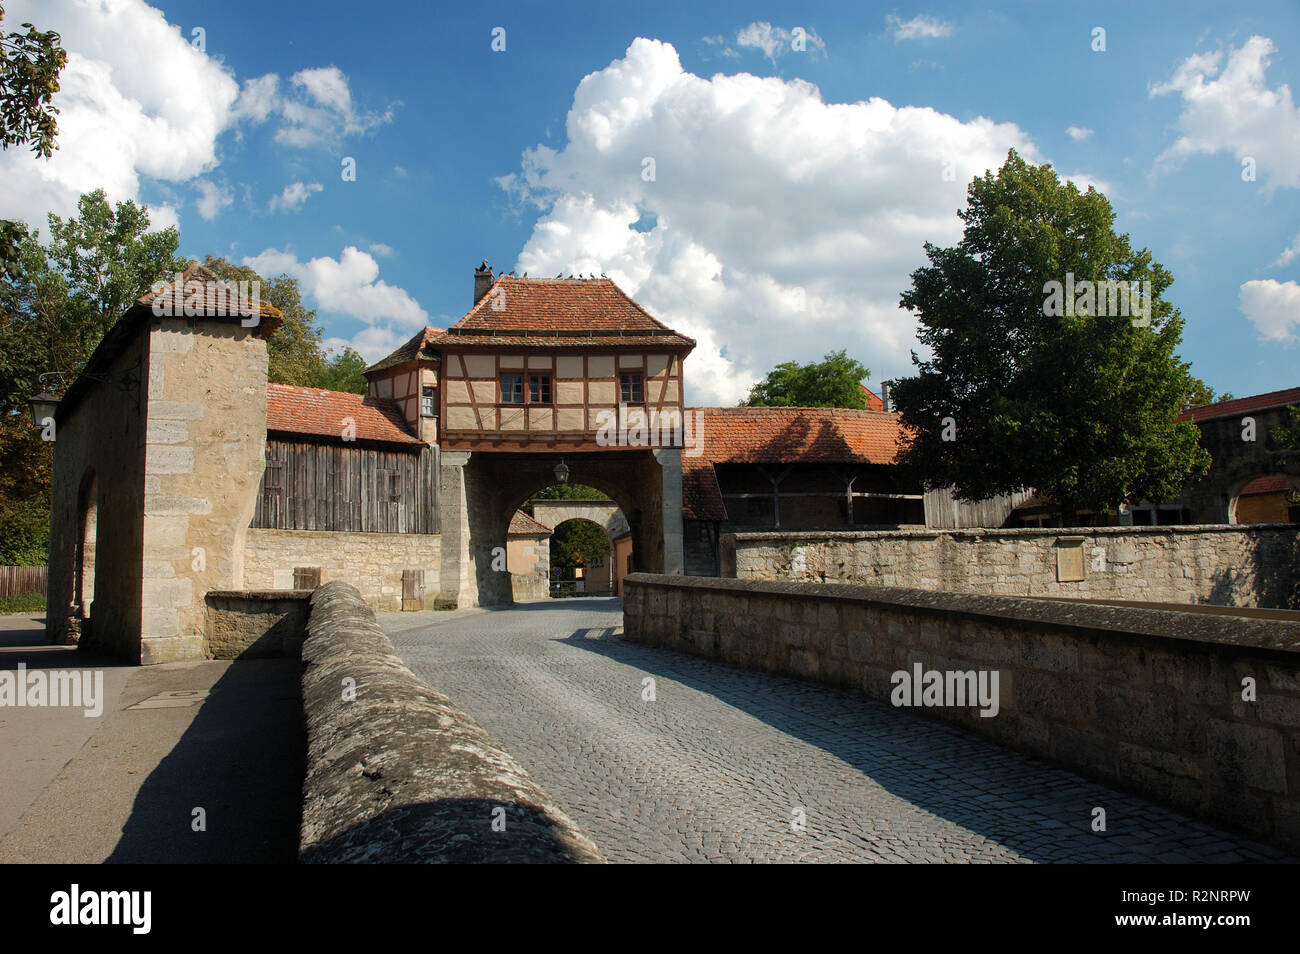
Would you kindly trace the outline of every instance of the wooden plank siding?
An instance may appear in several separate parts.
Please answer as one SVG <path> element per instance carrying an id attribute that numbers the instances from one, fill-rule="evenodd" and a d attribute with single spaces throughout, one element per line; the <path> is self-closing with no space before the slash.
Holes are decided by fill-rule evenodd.
<path id="1" fill-rule="evenodd" d="M 375 445 L 344 444 L 267 438 L 265 466 L 251 528 L 394 533 L 438 533 L 436 451 L 428 447 L 409 450 Z"/>

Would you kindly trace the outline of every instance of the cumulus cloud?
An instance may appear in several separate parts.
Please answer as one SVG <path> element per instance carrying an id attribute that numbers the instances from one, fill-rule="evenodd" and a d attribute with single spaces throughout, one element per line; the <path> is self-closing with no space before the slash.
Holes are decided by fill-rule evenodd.
<path id="1" fill-rule="evenodd" d="M 206 221 L 212 221 L 226 207 L 233 203 L 233 192 L 225 185 L 219 185 L 204 179 L 199 179 L 193 184 L 200 195 L 195 203 L 200 217 Z"/>
<path id="2" fill-rule="evenodd" d="M 738 47 L 761 50 L 768 59 L 774 63 L 782 56 L 791 52 L 808 52 L 825 54 L 825 43 L 814 29 L 795 26 L 791 30 L 763 21 L 757 21 L 749 24 L 738 31 L 736 42 Z"/>
<path id="3" fill-rule="evenodd" d="M 516 271 L 537 274 L 605 272 L 664 322 L 700 341 L 691 361 L 690 401 L 732 403 L 779 361 L 817 359 L 833 348 L 846 348 L 881 377 L 907 372 L 916 320 L 897 305 L 912 270 L 924 263 L 924 241 L 953 245 L 960 237 L 959 209 L 970 179 L 1002 164 L 1011 146 L 1032 162 L 1044 161 L 1025 131 L 981 117 L 964 121 L 929 108 L 896 107 L 880 97 L 857 103 L 825 103 L 817 87 L 800 80 L 719 74 L 707 79 L 685 72 L 671 44 L 637 38 L 623 57 L 580 81 L 567 117 L 567 144 L 558 151 L 539 144 L 524 153 L 521 170 L 498 181 L 519 201 L 534 203 L 543 211 L 517 260 Z M 653 180 L 645 174 L 647 156 L 655 160 Z"/>
<path id="4" fill-rule="evenodd" d="M 953 24 L 925 15 L 919 15 L 907 21 L 903 21 L 898 16 L 891 14 L 886 17 L 886 22 L 895 40 L 905 40 L 939 38 L 951 35 L 953 31 Z"/>
<path id="5" fill-rule="evenodd" d="M 11 0 L 5 4 L 7 25 L 29 21 L 59 32 L 69 60 L 60 77 L 57 150 L 49 161 L 36 158 L 27 150 L 13 148 L 0 152 L 0 215 L 43 226 L 47 212 L 74 214 L 79 195 L 102 187 L 113 202 L 137 198 L 143 176 L 180 184 L 205 173 L 217 163 L 216 138 L 228 123 L 239 88 L 227 69 L 193 47 L 159 11 L 138 0 L 103 0 L 94 4 L 65 0 Z"/>
<path id="6" fill-rule="evenodd" d="M 379 265 L 371 255 L 348 245 L 337 259 L 324 256 L 301 262 L 292 251 L 268 248 L 257 255 L 243 258 L 241 263 L 268 277 L 286 274 L 297 280 L 304 294 L 323 311 L 361 320 L 367 327 L 347 343 L 370 361 L 377 360 L 428 322 L 428 315 L 406 291 L 379 278 Z"/>
<path id="7" fill-rule="evenodd" d="M 236 108 L 236 114 L 255 123 L 266 122 L 274 116 L 279 117 L 279 126 L 274 135 L 276 142 L 296 147 L 308 147 L 322 142 L 335 141 L 346 136 L 367 133 L 393 119 L 392 108 L 381 113 L 358 108 L 354 102 L 348 78 L 337 66 L 303 69 L 292 75 L 287 86 L 283 88 L 278 74 L 271 73 L 244 83 Z"/>
<path id="8" fill-rule="evenodd" d="M 1076 142 L 1081 141 L 1093 135 L 1094 129 L 1072 125 L 1066 129 L 1067 134 Z"/>
<path id="9" fill-rule="evenodd" d="M 1239 293 L 1240 309 L 1254 325 L 1261 340 L 1278 342 L 1289 345 L 1300 339 L 1300 284 L 1294 281 L 1282 282 L 1269 279 L 1249 281 L 1240 286 Z"/>
<path id="10" fill-rule="evenodd" d="M 323 191 L 323 185 L 319 183 L 311 183 L 307 184 L 297 181 L 286 186 L 279 195 L 272 198 L 268 207 L 272 212 L 281 211 L 291 212 L 298 211 L 312 194 Z"/>
<path id="11" fill-rule="evenodd" d="M 1169 81 L 1150 86 L 1150 97 L 1176 93 L 1182 98 L 1182 110 L 1177 123 L 1179 138 L 1157 158 L 1157 165 L 1174 165 L 1193 155 L 1227 152 L 1242 160 L 1253 158 L 1267 193 L 1279 188 L 1300 188 L 1300 112 L 1286 83 L 1270 89 L 1266 75 L 1275 46 L 1269 38 L 1256 35 L 1228 53 L 1225 65 L 1222 51 L 1193 54 L 1178 65 Z"/>
<path id="12" fill-rule="evenodd" d="M 386 257 L 393 254 L 393 250 L 391 246 L 381 242 L 375 242 L 368 245 L 368 250 L 373 254 L 382 257 Z"/>

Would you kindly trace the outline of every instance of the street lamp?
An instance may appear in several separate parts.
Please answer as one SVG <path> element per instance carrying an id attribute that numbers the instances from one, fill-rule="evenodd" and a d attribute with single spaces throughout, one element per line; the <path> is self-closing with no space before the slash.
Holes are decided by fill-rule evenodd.
<path id="1" fill-rule="evenodd" d="M 46 420 L 54 418 L 58 403 L 58 397 L 47 387 L 38 394 L 30 398 L 28 402 L 34 424 L 39 428 L 45 428 Z"/>
<path id="2" fill-rule="evenodd" d="M 558 482 L 563 483 L 567 482 L 570 474 L 570 470 L 565 464 L 562 457 L 553 470 Z"/>

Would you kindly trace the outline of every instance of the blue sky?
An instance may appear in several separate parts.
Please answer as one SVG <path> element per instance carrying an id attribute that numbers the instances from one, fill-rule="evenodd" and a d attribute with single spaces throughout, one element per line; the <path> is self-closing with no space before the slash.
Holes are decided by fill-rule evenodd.
<path id="1" fill-rule="evenodd" d="M 1300 59 L 1300 6 L 1289 3 L 905 4 L 504 3 L 488 8 L 419 3 L 10 0 L 7 20 L 61 30 L 73 58 L 64 80 L 61 152 L 47 165 L 12 150 L 0 157 L 0 213 L 42 224 L 45 211 L 70 212 L 79 193 L 102 185 L 113 198 L 147 201 L 158 224 L 179 223 L 183 255 L 212 253 L 298 276 L 332 343 L 350 343 L 374 360 L 423 325 L 454 322 L 470 305 L 472 269 L 480 260 L 533 275 L 607 272 L 657 316 L 701 342 L 687 365 L 690 401 L 732 403 L 774 363 L 845 347 L 872 369 L 872 383 L 909 372 L 914 323 L 896 304 L 926 240 L 953 245 L 966 182 L 1014 148 L 1105 191 L 1136 247 L 1148 246 L 1177 279 L 1168 295 L 1187 320 L 1182 354 L 1214 389 L 1242 395 L 1300 384 L 1300 113 L 1292 95 Z M 505 28 L 505 51 L 492 50 L 493 28 Z M 355 159 L 355 182 L 341 178 L 343 159 Z M 1255 181 L 1243 181 L 1243 158 L 1254 159 Z M 1105 51 L 1094 50 L 1094 27 L 1105 29 Z"/>

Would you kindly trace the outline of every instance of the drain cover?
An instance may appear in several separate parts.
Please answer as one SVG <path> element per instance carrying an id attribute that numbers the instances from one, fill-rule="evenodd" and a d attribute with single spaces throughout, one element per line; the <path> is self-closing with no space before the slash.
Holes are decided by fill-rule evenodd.
<path id="1" fill-rule="evenodd" d="M 127 708 L 130 709 L 148 709 L 178 707 L 188 707 L 197 705 L 204 701 L 209 694 L 208 690 L 174 690 L 157 694 Z"/>

